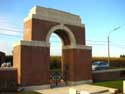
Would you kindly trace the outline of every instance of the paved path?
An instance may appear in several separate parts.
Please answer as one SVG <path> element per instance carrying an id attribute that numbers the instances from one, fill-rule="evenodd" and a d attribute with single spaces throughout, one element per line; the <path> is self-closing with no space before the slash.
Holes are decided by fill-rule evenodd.
<path id="1" fill-rule="evenodd" d="M 86 91 L 90 93 L 90 94 L 94 94 L 98 93 L 103 94 L 110 94 L 112 93 L 108 91 L 113 91 L 117 89 L 108 88 L 99 86 L 98 86 L 86 84 L 83 85 L 71 86 L 57 88 L 49 89 L 40 90 L 36 90 L 36 91 L 41 93 L 44 94 L 69 94 L 69 88 L 71 88 L 75 89 L 79 92 L 82 91 Z"/>

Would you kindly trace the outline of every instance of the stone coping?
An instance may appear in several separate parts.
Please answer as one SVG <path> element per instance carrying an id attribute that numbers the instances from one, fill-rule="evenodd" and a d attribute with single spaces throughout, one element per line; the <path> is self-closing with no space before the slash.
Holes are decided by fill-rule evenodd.
<path id="1" fill-rule="evenodd" d="M 108 72 L 112 72 L 121 71 L 125 71 L 125 68 L 121 68 L 119 69 L 114 69 L 102 70 L 93 71 L 93 73 L 99 73 Z"/>
<path id="2" fill-rule="evenodd" d="M 94 81 L 91 80 L 85 80 L 81 81 L 68 81 L 68 84 L 71 85 L 79 85 L 91 83 Z"/>
<path id="3" fill-rule="evenodd" d="M 71 13 L 58 10 L 50 8 L 47 8 L 39 6 L 34 6 L 30 11 L 28 15 L 24 20 L 24 22 L 25 22 L 33 18 L 36 19 L 45 20 L 55 22 L 66 24 L 74 25 L 82 27 L 84 27 L 84 26 L 81 22 L 81 20 L 79 16 L 74 14 L 71 14 Z"/>
<path id="4" fill-rule="evenodd" d="M 22 40 L 18 42 L 13 45 L 13 47 L 15 47 L 21 45 L 25 46 L 29 46 L 42 47 L 50 47 L 50 44 L 44 41 L 26 41 Z"/>
<path id="5" fill-rule="evenodd" d="M 81 45 L 77 44 L 79 45 L 73 46 L 69 46 L 71 45 L 65 46 L 64 45 L 62 49 L 83 49 L 92 50 L 92 47 L 91 46 Z"/>
<path id="6" fill-rule="evenodd" d="M 44 85 L 40 85 L 36 86 L 25 86 L 20 88 L 22 88 L 26 91 L 37 90 L 49 89 L 50 87 L 50 85 L 48 84 Z"/>
<path id="7" fill-rule="evenodd" d="M 57 88 L 49 89 L 40 90 L 36 90 L 36 91 L 41 93 L 44 94 L 69 94 L 69 89 L 71 88 L 76 90 L 77 92 L 78 90 L 78 94 L 80 91 L 85 91 L 89 93 L 90 94 L 105 94 L 103 93 L 107 94 L 106 92 L 110 92 L 108 94 L 115 93 L 114 92 L 118 89 L 104 87 L 100 86 L 98 86 L 87 84 L 83 84 L 81 85 L 69 86 Z"/>
<path id="8" fill-rule="evenodd" d="M 12 70 L 17 70 L 17 68 L 9 67 L 0 67 L 0 71 Z"/>

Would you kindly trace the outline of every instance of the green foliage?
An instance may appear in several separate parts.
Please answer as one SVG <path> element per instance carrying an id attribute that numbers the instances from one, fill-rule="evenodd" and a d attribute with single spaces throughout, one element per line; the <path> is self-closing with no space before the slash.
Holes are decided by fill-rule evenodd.
<path id="1" fill-rule="evenodd" d="M 121 57 L 119 58 L 114 57 L 110 58 L 110 66 L 114 68 L 115 67 L 125 67 L 125 56 L 124 58 L 125 55 L 121 55 Z M 50 59 L 50 69 L 61 69 L 61 56 L 51 56 Z M 107 62 L 108 58 L 106 57 L 93 57 L 92 60 L 92 62 L 97 61 L 103 61 Z M 5 57 L 5 62 L 11 62 L 13 66 L 13 56 L 11 55 Z M 81 58 L 82 58 L 82 57 L 81 56 Z"/>
<path id="2" fill-rule="evenodd" d="M 125 67 L 125 58 L 120 58 L 116 57 L 118 58 L 114 57 L 111 57 L 110 60 L 110 66 L 113 67 Z M 103 61 L 108 62 L 108 58 L 106 57 L 93 57 L 92 60 L 92 62 L 97 61 Z"/>
<path id="3" fill-rule="evenodd" d="M 51 56 L 50 58 L 50 62 L 53 63 L 57 62 L 60 63 L 61 63 L 61 57 L 59 56 Z"/>
<path id="4" fill-rule="evenodd" d="M 125 55 L 120 55 L 120 58 L 125 58 Z"/>
<path id="5" fill-rule="evenodd" d="M 13 64 L 13 56 L 11 55 L 7 55 L 9 56 L 5 56 L 5 62 L 10 62 L 12 66 Z"/>
<path id="6" fill-rule="evenodd" d="M 5 56 L 5 62 L 9 62 L 13 60 L 13 56 L 11 55 L 7 55 L 9 56 Z"/>
<path id="7" fill-rule="evenodd" d="M 51 56 L 50 59 L 50 69 L 61 69 L 61 57 L 59 56 Z"/>
<path id="8" fill-rule="evenodd" d="M 93 84 L 95 85 L 102 86 L 106 87 L 115 88 L 122 90 L 123 86 L 123 80 L 113 80 L 115 81 L 111 81 L 99 82 Z"/>
<path id="9" fill-rule="evenodd" d="M 125 67 L 125 58 L 121 57 L 121 58 L 112 57 L 111 59 L 110 57 L 110 67 L 113 68 L 121 68 Z M 61 69 L 61 57 L 59 56 L 51 56 L 50 59 L 50 69 Z M 92 62 L 97 61 L 102 61 L 109 62 L 107 60 L 109 59 L 106 57 L 93 57 L 92 60 Z"/>

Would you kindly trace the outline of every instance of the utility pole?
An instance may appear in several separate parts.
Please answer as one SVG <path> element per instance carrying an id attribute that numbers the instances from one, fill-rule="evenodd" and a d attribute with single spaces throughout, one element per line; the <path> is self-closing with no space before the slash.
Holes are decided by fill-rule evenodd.
<path id="1" fill-rule="evenodd" d="M 113 29 L 113 30 L 108 33 L 108 38 L 107 36 L 108 44 L 108 63 L 110 67 L 110 34 L 115 31 L 121 28 L 120 26 Z"/>
<path id="2" fill-rule="evenodd" d="M 109 40 L 110 37 L 108 35 L 107 39 L 108 37 L 108 63 L 110 67 L 110 38 Z"/>

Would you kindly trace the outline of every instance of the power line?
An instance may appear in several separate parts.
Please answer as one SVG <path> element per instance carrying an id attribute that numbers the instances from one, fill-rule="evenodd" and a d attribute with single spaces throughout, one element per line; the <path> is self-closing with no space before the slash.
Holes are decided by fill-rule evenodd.
<path id="1" fill-rule="evenodd" d="M 103 45 L 107 46 L 107 42 L 103 41 L 90 41 L 93 43 L 87 43 L 87 45 Z M 125 47 L 125 45 L 118 44 L 110 43 L 111 46 L 114 46 Z M 50 41 L 53 43 L 60 43 L 60 41 Z M 96 43 L 98 42 L 105 42 L 103 43 Z"/>
<path id="2" fill-rule="evenodd" d="M 16 32 L 20 33 L 24 33 L 21 31 L 12 29 L 0 28 L 0 30 L 3 30 L 15 32 L 18 33 Z"/>
<path id="3" fill-rule="evenodd" d="M 102 46 L 106 45 L 107 47 L 107 41 L 103 41 L 91 40 L 85 40 L 91 43 L 86 44 L 89 45 L 94 45 L 101 46 L 102 44 Z M 125 49 L 125 45 L 117 44 L 111 42 L 110 44 L 111 46 L 115 46 L 119 48 Z M 13 32 L 20 33 L 24 33 L 18 30 L 10 29 L 4 28 L 0 28 L 0 30 L 12 31 Z M 22 35 L 16 35 L 8 34 L 0 33 L 0 35 L 12 37 L 22 37 Z M 61 41 L 55 41 L 57 40 L 53 41 L 50 41 L 54 43 L 59 43 Z M 51 37 L 57 39 L 57 36 L 53 36 Z"/>
<path id="4" fill-rule="evenodd" d="M 100 42 L 107 43 L 107 41 L 103 41 L 91 40 L 87 40 L 85 41 L 92 42 Z"/>
<path id="5" fill-rule="evenodd" d="M 0 29 L 0 30 L 11 31 L 13 33 L 20 33 L 21 34 L 22 32 L 18 30 L 13 29 L 1 28 Z M 0 35 L 12 37 L 22 37 L 22 35 L 15 35 L 10 34 L 0 33 Z"/>
<path id="6" fill-rule="evenodd" d="M 120 48 L 125 50 L 125 47 L 115 46 L 117 45 L 114 46 L 115 45 L 111 45 L 113 46 L 117 48 Z"/>
<path id="7" fill-rule="evenodd" d="M 14 35 L 8 34 L 0 33 L 0 35 L 12 37 L 23 37 L 20 35 Z"/>

